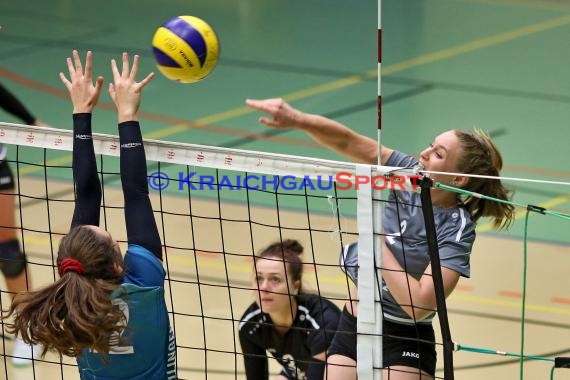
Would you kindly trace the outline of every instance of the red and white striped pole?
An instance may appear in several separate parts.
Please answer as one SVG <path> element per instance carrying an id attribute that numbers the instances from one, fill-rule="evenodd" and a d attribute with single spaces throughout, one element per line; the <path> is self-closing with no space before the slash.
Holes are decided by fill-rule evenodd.
<path id="1" fill-rule="evenodd" d="M 359 299 L 357 325 L 357 375 L 359 380 L 382 380 L 383 357 L 382 352 L 382 325 L 383 317 L 381 303 L 381 289 L 377 284 L 382 284 L 381 267 L 381 252 L 382 242 L 381 238 L 382 226 L 382 209 L 381 205 L 382 195 L 380 190 L 366 187 L 357 191 L 357 206 L 359 239 L 358 261 L 362 264 L 359 270 L 358 293 Z M 381 0 L 378 1 L 378 125 L 377 131 L 378 153 L 377 165 L 381 165 L 381 73 Z M 372 175 L 378 172 L 375 168 L 367 165 L 358 165 L 356 171 L 365 175 Z"/>
<path id="2" fill-rule="evenodd" d="M 374 348 L 375 350 L 373 358 L 373 378 L 376 380 L 382 380 L 383 354 L 383 315 L 381 303 L 381 289 L 376 289 L 375 294 L 375 333 L 377 336 Z M 382 145 L 381 140 L 382 114 L 381 79 L 382 55 L 382 14 L 381 10 L 382 0 L 378 0 L 378 74 L 377 78 L 378 88 L 378 94 L 377 109 L 378 113 L 377 126 L 378 157 L 377 164 L 381 166 L 381 149 Z M 376 267 L 375 274 L 378 278 L 376 281 L 377 285 L 382 283 L 382 276 L 380 268 L 382 267 L 382 246 L 381 242 L 382 220 L 382 206 L 380 201 L 375 201 L 373 206 L 374 255 Z M 373 191 L 374 198 L 382 200 L 381 191 Z"/>
<path id="3" fill-rule="evenodd" d="M 382 116 L 381 107 L 382 109 L 381 94 L 381 77 L 382 55 L 382 37 L 381 14 L 381 1 L 383 0 L 378 0 L 378 49 L 378 75 L 377 79 L 378 87 L 378 103 L 377 108 L 378 114 L 377 125 L 378 135 L 377 139 L 378 143 L 378 165 L 382 164 L 381 163 L 381 134 Z"/>

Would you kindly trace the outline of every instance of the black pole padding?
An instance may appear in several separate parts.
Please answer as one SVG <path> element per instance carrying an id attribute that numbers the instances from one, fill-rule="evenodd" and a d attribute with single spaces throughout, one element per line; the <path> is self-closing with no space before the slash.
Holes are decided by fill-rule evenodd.
<path id="1" fill-rule="evenodd" d="M 433 181 L 428 177 L 424 175 L 419 181 L 421 191 L 420 195 L 425 226 L 428 249 L 432 271 L 432 278 L 436 294 L 436 298 L 437 312 L 441 330 L 443 343 L 444 369 L 444 380 L 454 380 L 453 357 L 454 344 L 451 337 L 443 283 L 435 223 L 431 195 L 430 191 L 433 185 Z"/>
<path id="2" fill-rule="evenodd" d="M 556 357 L 555 360 L 555 368 L 570 368 L 570 357 Z"/>

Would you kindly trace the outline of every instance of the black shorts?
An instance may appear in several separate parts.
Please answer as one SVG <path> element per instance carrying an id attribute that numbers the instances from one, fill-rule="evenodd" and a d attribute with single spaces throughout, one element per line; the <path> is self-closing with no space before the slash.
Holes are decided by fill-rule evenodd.
<path id="1" fill-rule="evenodd" d="M 357 322 L 356 317 L 349 313 L 345 305 L 342 311 L 339 321 L 337 330 L 327 351 L 328 356 L 335 355 L 340 355 L 348 357 L 356 361 L 357 355 L 356 351 L 357 343 Z"/>
<path id="2" fill-rule="evenodd" d="M 383 327 L 383 367 L 398 366 L 406 366 L 420 369 L 434 377 L 435 373 L 437 356 L 435 348 L 435 334 L 432 324 L 405 325 L 384 320 Z M 342 355 L 357 361 L 357 318 L 351 315 L 345 307 L 342 312 L 337 331 L 327 351 L 327 355 Z"/>
<path id="3" fill-rule="evenodd" d="M 0 190 L 4 190 L 13 189 L 15 188 L 14 176 L 13 178 L 12 172 L 9 166 L 7 161 L 3 160 L 1 161 L 0 162 Z"/>
<path id="4" fill-rule="evenodd" d="M 432 324 L 424 324 L 408 325 L 396 323 L 384 320 L 383 329 L 383 363 L 384 367 L 394 366 L 398 365 L 418 368 L 435 377 L 436 362 L 437 356 L 435 346 L 435 334 Z"/>

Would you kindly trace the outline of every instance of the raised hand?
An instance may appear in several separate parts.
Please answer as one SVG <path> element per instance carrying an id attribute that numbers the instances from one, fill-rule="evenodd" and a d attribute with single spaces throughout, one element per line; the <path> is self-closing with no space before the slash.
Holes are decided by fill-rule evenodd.
<path id="1" fill-rule="evenodd" d="M 85 64 L 85 69 L 83 72 L 83 67 L 77 50 L 73 50 L 73 58 L 67 58 L 67 64 L 70 78 L 69 81 L 63 72 L 59 73 L 60 79 L 69 91 L 71 100 L 73 105 L 73 113 L 91 113 L 99 98 L 103 82 L 103 76 L 97 77 L 94 85 L 92 81 L 92 52 L 88 51 L 86 55 Z"/>
<path id="2" fill-rule="evenodd" d="M 271 118 L 263 116 L 258 119 L 260 123 L 270 127 L 281 128 L 293 127 L 297 126 L 300 112 L 292 107 L 281 98 L 272 98 L 274 99 L 257 100 L 249 99 L 245 100 L 248 107 L 264 112 L 272 116 Z"/>
<path id="3" fill-rule="evenodd" d="M 129 57 L 127 53 L 123 53 L 122 58 L 122 69 L 120 73 L 114 58 L 111 62 L 114 83 L 110 83 L 109 88 L 109 93 L 117 108 L 118 114 L 118 119 L 119 123 L 129 121 L 138 120 L 138 112 L 140 104 L 142 89 L 151 81 L 155 74 L 152 72 L 145 77 L 142 81 L 136 83 L 136 77 L 138 70 L 139 55 L 135 55 L 133 61 L 131 70 L 129 63 Z"/>

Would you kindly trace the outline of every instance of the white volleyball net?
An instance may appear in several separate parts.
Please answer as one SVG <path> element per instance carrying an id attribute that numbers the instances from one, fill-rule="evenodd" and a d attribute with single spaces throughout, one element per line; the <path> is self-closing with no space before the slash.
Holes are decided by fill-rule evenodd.
<path id="1" fill-rule="evenodd" d="M 394 170 L 341 162 L 201 146 L 153 141 L 145 141 L 151 198 L 166 254 L 164 264 L 167 270 L 166 301 L 177 337 L 179 377 L 185 379 L 225 379 L 244 378 L 242 357 L 236 326 L 245 309 L 253 302 L 252 275 L 254 254 L 270 243 L 295 238 L 304 246 L 304 289 L 330 299 L 341 308 L 348 297 L 349 280 L 338 267 L 341 245 L 359 240 L 373 245 L 374 219 L 368 216 L 357 221 L 357 207 L 372 207 L 370 185 L 360 184 L 361 191 L 355 191 L 355 175 L 371 177 L 382 174 L 377 170 Z M 16 226 L 20 243 L 28 258 L 31 287 L 36 288 L 57 279 L 55 264 L 59 239 L 68 232 L 74 203 L 71 163 L 72 135 L 71 131 L 1 123 L 0 140 L 10 150 L 7 159 L 18 185 L 13 194 L 16 205 Z M 94 140 L 99 172 L 103 188 L 101 223 L 126 250 L 126 237 L 119 172 L 117 136 L 95 135 Z M 37 378 L 78 378 L 74 360 L 50 354 L 44 360 L 36 361 L 27 370 Z M 363 288 L 361 295 L 362 320 L 368 324 L 379 319 L 375 305 L 375 288 Z M 3 361 L 8 378 L 11 371 L 10 358 L 13 342 L 12 337 L 5 333 Z M 2 308 L 6 309 L 10 301 L 7 288 L 2 287 Z M 372 264 L 361 276 L 374 276 Z M 278 371 L 276 362 L 270 359 L 271 369 Z M 379 344 L 378 338 L 365 344 Z M 367 364 L 371 376 L 373 364 Z M 362 358 L 361 363 L 374 358 Z"/>

